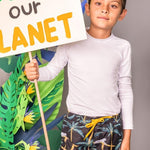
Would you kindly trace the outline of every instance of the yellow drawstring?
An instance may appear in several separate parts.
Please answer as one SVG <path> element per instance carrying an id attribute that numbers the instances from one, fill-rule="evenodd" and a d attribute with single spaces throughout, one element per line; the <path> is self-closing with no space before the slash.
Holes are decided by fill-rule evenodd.
<path id="1" fill-rule="evenodd" d="M 92 128 L 90 130 L 86 135 L 84 139 L 85 140 L 91 133 L 94 129 L 97 124 L 97 123 L 102 122 L 104 122 L 104 119 L 116 117 L 115 116 L 118 116 L 116 115 L 114 116 L 110 116 L 103 117 L 96 119 L 92 119 L 91 123 L 86 124 L 86 128 Z"/>

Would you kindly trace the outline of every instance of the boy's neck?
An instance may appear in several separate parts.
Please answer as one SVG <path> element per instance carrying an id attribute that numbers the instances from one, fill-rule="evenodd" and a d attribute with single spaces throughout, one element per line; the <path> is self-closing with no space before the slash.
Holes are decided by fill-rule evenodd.
<path id="1" fill-rule="evenodd" d="M 94 30 L 91 28 L 90 28 L 87 30 L 88 34 L 89 34 L 93 37 L 99 39 L 103 39 L 107 38 L 111 35 L 111 31 L 109 30 Z"/>

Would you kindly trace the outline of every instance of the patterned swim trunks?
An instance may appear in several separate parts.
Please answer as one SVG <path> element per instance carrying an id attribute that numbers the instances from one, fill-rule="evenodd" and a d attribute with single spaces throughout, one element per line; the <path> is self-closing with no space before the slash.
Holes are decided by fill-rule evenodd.
<path id="1" fill-rule="evenodd" d="M 61 143 L 60 150 L 119 150 L 119 149 L 121 145 L 123 135 L 122 122 L 120 115 L 101 117 L 96 117 L 94 118 L 75 114 L 71 113 L 68 113 L 64 118 L 62 130 L 61 135 Z"/>

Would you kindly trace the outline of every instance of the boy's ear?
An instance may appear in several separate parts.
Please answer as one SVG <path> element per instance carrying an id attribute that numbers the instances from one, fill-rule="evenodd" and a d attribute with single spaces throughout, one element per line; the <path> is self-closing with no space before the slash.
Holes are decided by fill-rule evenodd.
<path id="1" fill-rule="evenodd" d="M 85 5 L 85 12 L 87 16 L 90 16 L 90 6 L 87 2 Z"/>
<path id="2" fill-rule="evenodd" d="M 127 13 L 127 9 L 123 9 L 122 13 L 121 13 L 119 18 L 117 19 L 120 21 L 122 21 L 126 15 Z"/>

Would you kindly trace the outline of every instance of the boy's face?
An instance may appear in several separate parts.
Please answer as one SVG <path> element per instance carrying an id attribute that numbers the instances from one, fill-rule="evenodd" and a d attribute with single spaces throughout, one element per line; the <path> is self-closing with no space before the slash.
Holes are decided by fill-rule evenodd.
<path id="1" fill-rule="evenodd" d="M 125 9 L 122 11 L 122 2 L 121 0 L 91 0 L 90 6 L 89 4 L 86 4 L 85 9 L 86 7 L 86 13 L 91 19 L 91 27 L 92 27 L 105 30 L 110 30 L 110 33 L 113 27 L 116 23 L 118 20 L 122 20 L 125 16 L 127 12 L 127 10 Z M 121 14 L 121 10 L 122 12 Z"/>

